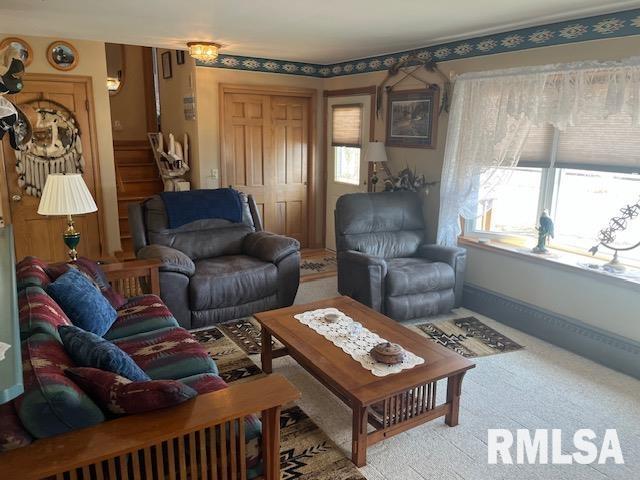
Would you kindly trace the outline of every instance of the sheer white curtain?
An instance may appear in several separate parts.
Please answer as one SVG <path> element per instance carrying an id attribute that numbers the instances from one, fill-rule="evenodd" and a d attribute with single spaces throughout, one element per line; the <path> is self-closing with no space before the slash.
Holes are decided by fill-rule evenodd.
<path id="1" fill-rule="evenodd" d="M 508 181 L 508 176 L 497 173 L 480 178 L 484 173 L 490 173 L 494 167 L 513 167 L 517 164 L 531 126 L 548 123 L 561 130 L 572 125 L 579 125 L 582 117 L 604 118 L 608 115 L 623 112 L 629 113 L 633 125 L 640 125 L 640 57 L 614 62 L 585 62 L 463 74 L 456 78 L 450 112 L 441 185 L 441 195 L 438 234 L 438 244 L 455 245 L 460 231 L 459 217 L 470 219 L 476 217 L 476 206 L 501 182 Z"/>

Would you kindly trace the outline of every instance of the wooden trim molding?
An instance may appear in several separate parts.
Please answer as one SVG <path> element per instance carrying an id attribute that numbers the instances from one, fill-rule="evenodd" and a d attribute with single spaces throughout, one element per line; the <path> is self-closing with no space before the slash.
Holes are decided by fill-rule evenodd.
<path id="1" fill-rule="evenodd" d="M 480 287 L 468 283 L 464 285 L 463 303 L 464 307 L 541 339 L 573 352 L 613 369 L 640 379 L 640 343 L 590 325 L 573 318 L 567 317 Z"/>

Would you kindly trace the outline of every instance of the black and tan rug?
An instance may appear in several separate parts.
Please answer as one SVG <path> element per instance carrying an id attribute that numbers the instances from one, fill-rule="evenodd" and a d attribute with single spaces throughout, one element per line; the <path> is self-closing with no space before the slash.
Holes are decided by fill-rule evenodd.
<path id="1" fill-rule="evenodd" d="M 317 251 L 303 252 L 300 267 L 301 282 L 311 281 L 336 275 L 337 273 L 337 263 L 335 254 L 327 250 L 319 250 Z"/>
<path id="2" fill-rule="evenodd" d="M 366 480 L 353 464 L 313 421 L 298 406 L 291 404 L 284 407 L 281 416 L 281 480 Z M 196 338 L 216 361 L 222 378 L 229 383 L 246 381 L 264 375 L 260 368 L 255 364 L 239 346 L 247 347 L 245 343 L 236 344 L 217 327 L 192 332 Z"/>
<path id="3" fill-rule="evenodd" d="M 524 347 L 493 329 L 474 317 L 467 317 L 430 323 L 421 324 L 410 327 L 425 335 L 432 340 L 466 357 L 471 358 L 491 355 L 519 350 Z"/>
<path id="4" fill-rule="evenodd" d="M 453 350 L 466 357 L 471 358 L 485 356 L 514 351 L 525 348 L 493 329 L 474 317 L 461 318 L 421 324 L 407 327 L 425 336 L 433 341 Z M 261 350 L 260 324 L 252 317 L 220 325 L 221 329 L 249 355 L 259 354 Z M 273 347 L 277 348 L 283 346 L 276 340 Z"/>

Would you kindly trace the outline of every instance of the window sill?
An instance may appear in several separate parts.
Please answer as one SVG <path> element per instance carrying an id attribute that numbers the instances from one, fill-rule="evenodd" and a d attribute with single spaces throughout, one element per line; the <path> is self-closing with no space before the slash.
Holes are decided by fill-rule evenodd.
<path id="1" fill-rule="evenodd" d="M 526 248 L 495 240 L 481 241 L 476 237 L 461 236 L 458 241 L 459 246 L 472 247 L 516 258 L 538 264 L 542 264 L 576 274 L 589 276 L 598 280 L 640 291 L 640 269 L 628 267 L 625 275 L 614 274 L 598 269 L 589 268 L 586 264 L 604 265 L 606 261 L 595 259 L 589 256 L 574 254 L 559 250 L 551 249 L 549 254 L 535 254 Z"/>

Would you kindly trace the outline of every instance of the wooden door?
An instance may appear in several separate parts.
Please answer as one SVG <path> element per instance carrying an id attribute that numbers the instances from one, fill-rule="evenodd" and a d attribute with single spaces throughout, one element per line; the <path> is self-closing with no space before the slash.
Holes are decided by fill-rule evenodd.
<path id="1" fill-rule="evenodd" d="M 222 185 L 229 185 L 254 197 L 263 220 L 265 230 L 293 237 L 299 240 L 303 246 L 307 246 L 308 239 L 307 190 L 307 170 L 309 143 L 309 99 L 305 97 L 281 96 L 262 94 L 230 93 L 224 93 L 222 148 Z"/>
<path id="2" fill-rule="evenodd" d="M 270 203 L 275 206 L 275 211 L 273 232 L 283 234 L 298 239 L 303 246 L 307 246 L 308 219 L 307 212 L 307 177 L 309 125 L 309 111 L 307 98 L 293 97 L 271 96 L 272 125 L 272 140 L 275 168 L 275 186 L 270 197 Z"/>
<path id="3" fill-rule="evenodd" d="M 361 133 L 362 143 L 361 147 L 335 147 L 331 145 L 332 133 L 332 115 L 328 115 L 326 120 L 327 142 L 326 146 L 327 160 L 326 206 L 325 211 L 326 218 L 325 245 L 327 249 L 335 251 L 336 247 L 334 213 L 337 200 L 342 195 L 367 191 L 368 164 L 364 161 L 364 154 L 369 142 L 371 103 L 369 95 L 359 95 L 355 96 L 328 97 L 327 104 L 328 113 L 335 105 L 352 105 L 357 104 L 362 105 L 362 116 Z M 341 178 L 336 170 L 347 171 L 351 174 L 351 178 Z M 348 164 L 348 168 L 341 167 L 341 163 Z"/>
<path id="4" fill-rule="evenodd" d="M 5 221 L 13 224 L 17 259 L 30 255 L 36 256 L 48 261 L 61 261 L 67 259 L 67 248 L 64 244 L 62 237 L 66 224 L 66 217 L 47 217 L 36 214 L 40 198 L 29 195 L 18 186 L 14 152 L 5 135 L 2 144 L 5 184 L 5 191 L 8 195 L 8 215 L 5 211 Z M 100 205 L 96 187 L 97 181 L 94 166 L 95 159 L 93 154 L 92 135 L 90 118 L 89 83 L 83 79 L 72 79 L 61 76 L 57 79 L 25 75 L 23 91 L 10 99 L 17 104 L 39 99 L 46 99 L 58 102 L 74 113 L 79 128 L 85 162 L 83 177 L 98 206 Z M 78 250 L 80 255 L 92 258 L 99 258 L 103 255 L 98 212 L 74 217 L 77 230 L 81 233 L 81 241 Z"/>

